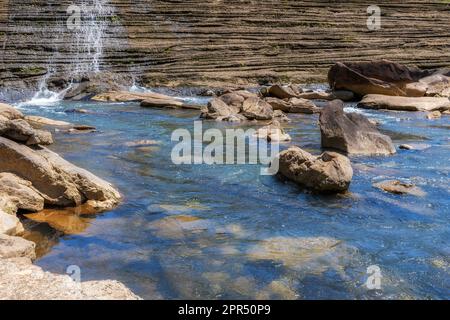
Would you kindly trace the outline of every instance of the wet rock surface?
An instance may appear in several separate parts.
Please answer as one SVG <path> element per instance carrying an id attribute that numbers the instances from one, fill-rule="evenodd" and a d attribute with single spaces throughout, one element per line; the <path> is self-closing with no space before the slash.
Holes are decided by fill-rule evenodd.
<path id="1" fill-rule="evenodd" d="M 395 147 L 393 145 L 390 137 L 379 132 L 377 128 L 363 115 L 355 113 L 344 113 L 342 101 L 335 100 L 322 109 L 319 122 L 321 133 L 322 147 L 339 150 L 351 154 L 378 155 L 390 155 L 396 153 Z"/>
<path id="2" fill-rule="evenodd" d="M 292 147 L 287 150 L 280 153 L 279 157 L 279 173 L 285 177 L 307 188 L 320 192 L 342 192 L 348 189 L 353 176 L 353 172 L 350 161 L 347 157 L 333 152 L 326 152 L 319 156 L 314 156 L 307 152 L 297 147 Z"/>

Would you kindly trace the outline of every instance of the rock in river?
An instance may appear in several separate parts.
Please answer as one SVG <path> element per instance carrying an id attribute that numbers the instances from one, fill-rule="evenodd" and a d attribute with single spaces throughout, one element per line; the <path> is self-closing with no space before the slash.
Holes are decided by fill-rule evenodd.
<path id="1" fill-rule="evenodd" d="M 250 97 L 244 101 L 242 109 L 242 113 L 247 119 L 252 120 L 271 120 L 273 117 L 273 111 L 272 106 L 263 100 L 257 97 Z"/>
<path id="2" fill-rule="evenodd" d="M 411 68 L 390 61 L 380 60 L 382 61 L 346 63 L 337 63 L 329 69 L 328 78 L 330 87 L 335 90 L 349 90 L 359 95 L 363 96 L 369 94 L 380 94 L 392 96 L 424 96 L 426 92 L 426 87 L 412 86 L 408 84 L 420 81 L 420 79 L 430 75 L 432 71 L 428 71 Z"/>
<path id="3" fill-rule="evenodd" d="M 343 105 L 342 101 L 334 100 L 325 107 L 322 111 L 319 119 L 322 141 L 322 147 L 339 150 L 350 154 L 373 155 L 390 155 L 396 152 L 395 148 L 392 143 L 390 137 L 380 133 L 376 127 L 363 115 L 355 113 L 345 113 L 343 109 Z"/>
<path id="4" fill-rule="evenodd" d="M 326 152 L 319 156 L 314 156 L 307 152 L 297 147 L 292 147 L 280 153 L 279 158 L 279 173 L 289 179 L 298 183 L 303 186 L 316 191 L 323 192 L 342 192 L 347 190 L 351 182 L 353 176 L 353 172 L 350 161 L 347 157 L 334 152 Z"/>
<path id="5" fill-rule="evenodd" d="M 450 99 L 443 97 L 395 97 L 391 96 L 374 94 L 370 94 L 365 96 L 357 106 L 361 108 L 372 109 L 381 109 L 405 111 L 444 111 L 450 109 Z"/>
<path id="6" fill-rule="evenodd" d="M 0 137 L 0 168 L 5 171 L 12 173 L 32 183 L 33 188 L 39 192 L 45 200 L 45 204 L 60 206 L 76 206 L 88 201 L 90 205 L 101 210 L 107 210 L 112 208 L 117 205 L 120 199 L 120 194 L 110 184 L 87 171 L 75 166 L 57 155 L 57 154 L 43 147 L 31 148 L 17 143 L 4 138 Z"/>
<path id="7" fill-rule="evenodd" d="M 385 191 L 390 193 L 397 194 L 405 195 L 406 194 L 417 196 L 425 196 L 426 194 L 422 189 L 414 185 L 409 183 L 405 183 L 397 180 L 386 180 L 388 181 L 384 181 L 374 184 L 374 187 Z"/>

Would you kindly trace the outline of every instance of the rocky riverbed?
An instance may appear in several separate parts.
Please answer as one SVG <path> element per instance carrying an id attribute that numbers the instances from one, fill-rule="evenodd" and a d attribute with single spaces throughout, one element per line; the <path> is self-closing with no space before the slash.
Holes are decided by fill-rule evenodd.
<path id="1" fill-rule="evenodd" d="M 5 271 L 0 278 L 6 298 L 34 298 L 43 290 L 42 298 L 138 298 L 120 283 L 96 279 L 117 279 L 145 298 L 285 298 L 446 298 L 447 292 L 441 280 L 448 278 L 446 247 L 435 243 L 445 243 L 448 226 L 448 168 L 442 165 L 448 157 L 449 70 L 425 70 L 410 68 L 387 61 L 377 61 L 372 63 L 337 64 L 329 70 L 328 85 L 273 84 L 262 87 L 208 89 L 128 88 L 110 73 L 87 76 L 67 88 L 59 87 L 66 100 L 36 101 L 0 105 L 0 172 L 1 215 L 0 268 Z M 201 120 L 205 129 L 256 128 L 255 137 L 273 143 L 281 141 L 280 170 L 277 177 L 259 176 L 259 166 L 237 165 L 175 165 L 170 158 L 171 151 L 170 134 L 177 128 L 189 129 L 195 120 Z M 374 292 L 363 288 L 362 275 L 374 263 L 382 268 L 384 280 L 383 290 Z M 66 272 L 68 264 L 80 267 L 83 282 L 79 285 L 68 276 L 47 275 L 38 278 L 19 276 L 24 273 L 41 275 L 42 269 L 61 274 Z M 13 293 L 6 284 L 12 282 L 20 290 Z M 46 287 L 50 281 L 58 284 L 53 292 Z M 30 264 L 36 255 L 36 266 Z"/>

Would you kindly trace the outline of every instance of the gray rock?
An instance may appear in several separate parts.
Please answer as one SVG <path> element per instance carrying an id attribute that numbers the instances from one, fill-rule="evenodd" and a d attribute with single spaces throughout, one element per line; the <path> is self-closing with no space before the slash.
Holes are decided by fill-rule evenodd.
<path id="1" fill-rule="evenodd" d="M 376 127 L 363 115 L 355 113 L 350 113 L 346 114 L 343 109 L 343 105 L 342 101 L 334 100 L 329 105 L 322 109 L 319 122 L 321 133 L 322 147 L 339 150 L 350 154 L 373 155 L 390 155 L 396 153 L 395 147 L 393 145 L 390 137 L 380 133 Z"/>
<path id="2" fill-rule="evenodd" d="M 25 180 L 31 182 L 33 186 L 44 198 L 46 204 L 61 206 L 76 206 L 88 201 L 91 206 L 100 210 L 105 210 L 113 208 L 120 200 L 120 194 L 110 184 L 87 171 L 75 166 L 62 158 L 55 153 L 43 147 L 32 149 L 28 147 L 0 137 L 0 168 L 5 171 L 13 173 Z"/>

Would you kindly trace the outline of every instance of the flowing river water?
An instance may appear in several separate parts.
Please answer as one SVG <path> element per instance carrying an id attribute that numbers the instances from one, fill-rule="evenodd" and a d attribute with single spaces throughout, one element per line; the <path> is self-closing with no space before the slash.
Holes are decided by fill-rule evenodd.
<path id="1" fill-rule="evenodd" d="M 38 258 L 36 264 L 51 272 L 64 273 L 69 265 L 80 266 L 82 280 L 101 279 L 116 279 L 123 282 L 139 295 L 147 299 L 251 299 L 255 298 L 292 299 L 352 299 L 425 298 L 450 299 L 450 238 L 449 137 L 450 123 L 448 115 L 436 120 L 427 120 L 423 113 L 363 111 L 348 105 L 348 111 L 362 112 L 381 123 L 380 129 L 391 136 L 395 144 L 416 144 L 419 150 L 399 150 L 396 155 L 388 157 L 351 157 L 354 170 L 354 177 L 348 194 L 328 196 L 312 194 L 291 183 L 272 176 L 261 176 L 259 165 L 174 165 L 170 156 L 175 142 L 171 142 L 172 131 L 181 127 L 192 130 L 198 111 L 142 108 L 136 103 L 101 103 L 56 101 L 46 104 L 41 101 L 37 103 L 22 103 L 17 106 L 25 113 L 76 123 L 95 126 L 98 132 L 82 134 L 54 132 L 56 144 L 49 147 L 68 160 L 115 184 L 124 197 L 123 203 L 113 211 L 95 215 L 85 211 L 50 211 L 32 220 L 26 219 L 27 237 L 37 243 Z M 286 129 L 294 140 L 281 146 L 297 145 L 315 154 L 320 153 L 320 134 L 317 115 L 291 114 Z M 400 179 L 414 183 L 426 192 L 424 197 L 392 195 L 374 188 L 372 184 L 385 179 Z M 366 285 L 368 267 L 374 265 L 381 269 L 381 290 L 369 290 Z M 242 125 L 204 121 L 204 128 L 234 128 Z M 140 140 L 155 140 L 150 145 L 135 146 L 131 143 Z M 89 113 L 64 112 L 76 108 L 87 109 Z M 206 98 L 190 97 L 194 101 L 206 104 Z"/>

